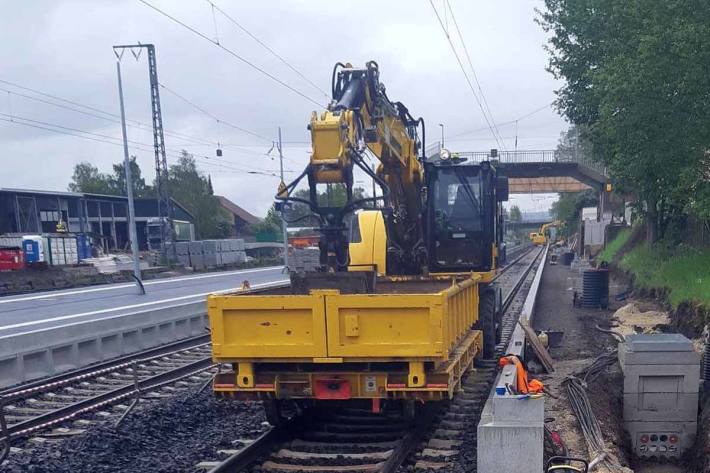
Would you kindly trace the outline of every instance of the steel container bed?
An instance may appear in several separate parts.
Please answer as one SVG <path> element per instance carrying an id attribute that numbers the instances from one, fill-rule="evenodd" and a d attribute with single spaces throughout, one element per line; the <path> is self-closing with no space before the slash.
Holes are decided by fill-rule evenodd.
<path id="1" fill-rule="evenodd" d="M 482 332 L 472 329 L 478 318 L 480 275 L 472 274 L 465 277 L 384 278 L 377 281 L 375 292 L 366 294 L 344 294 L 334 289 L 314 289 L 308 294 L 292 295 L 289 288 L 271 289 L 256 293 L 212 295 L 208 299 L 208 311 L 212 336 L 214 362 L 234 364 L 234 372 L 222 373 L 215 379 L 213 390 L 252 399 L 265 397 L 335 399 L 389 397 L 439 399 L 451 396 L 460 383 L 461 376 L 481 350 Z M 327 381 L 328 389 L 320 389 L 322 379 Z"/>

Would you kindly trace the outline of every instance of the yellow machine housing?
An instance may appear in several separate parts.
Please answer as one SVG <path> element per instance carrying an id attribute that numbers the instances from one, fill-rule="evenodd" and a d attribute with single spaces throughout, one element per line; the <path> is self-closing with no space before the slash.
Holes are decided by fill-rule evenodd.
<path id="1" fill-rule="evenodd" d="M 411 398 L 430 400 L 449 399 L 460 386 L 461 378 L 482 348 L 482 332 L 470 329 L 477 321 L 479 275 L 463 277 L 403 277 L 378 279 L 375 294 L 344 294 L 337 290 L 313 290 L 308 294 L 294 295 L 286 288 L 251 294 L 213 295 L 208 298 L 208 311 L 212 336 L 214 362 L 234 364 L 234 371 L 219 374 L 214 383 L 214 392 L 231 394 L 246 399 L 306 399 Z"/>

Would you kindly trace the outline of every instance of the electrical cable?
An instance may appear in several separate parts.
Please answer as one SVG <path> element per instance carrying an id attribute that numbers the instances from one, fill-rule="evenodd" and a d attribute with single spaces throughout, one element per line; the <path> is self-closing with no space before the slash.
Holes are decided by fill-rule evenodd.
<path id="1" fill-rule="evenodd" d="M 5 83 L 15 87 L 57 100 L 72 104 L 76 106 L 85 108 L 94 112 L 87 111 L 24 94 L 2 88 L 0 90 L 8 93 L 14 95 L 42 103 L 111 122 L 121 124 L 120 115 L 105 111 L 76 102 L 72 101 L 13 83 L 8 81 L 0 80 L 0 83 Z M 217 142 L 210 142 L 205 139 L 169 130 L 163 130 L 166 135 L 193 141 L 208 146 L 215 146 Z M 148 131 L 152 131 L 152 125 L 135 120 L 127 119 L 127 126 Z M 99 113 L 103 114 L 108 116 L 99 115 Z"/>
<path id="2" fill-rule="evenodd" d="M 547 104 L 523 115 L 515 119 L 500 123 L 497 124 L 498 127 L 501 127 L 514 124 L 519 121 L 523 120 L 552 106 L 555 102 L 551 102 Z M 476 132 L 488 130 L 488 127 L 483 127 L 459 133 L 452 135 L 447 139 L 452 140 L 450 139 L 455 138 L 469 134 L 476 133 Z"/>
<path id="3" fill-rule="evenodd" d="M 118 142 L 119 138 L 109 137 L 106 139 L 99 137 L 108 135 L 100 135 L 76 129 L 72 129 L 81 133 L 100 136 L 98 137 L 88 136 L 77 134 L 67 130 L 73 130 L 68 127 L 63 127 L 45 122 L 33 121 L 33 122 L 46 124 L 49 126 L 44 126 L 39 124 L 27 123 L 22 121 L 18 121 L 19 117 L 12 116 L 10 119 L 0 117 L 0 121 L 29 127 L 49 131 L 60 134 L 113 145 L 123 147 L 122 142 Z M 154 152 L 153 146 L 143 143 L 133 142 L 136 150 L 147 152 Z M 233 168 L 233 170 L 251 174 L 261 174 L 262 171 L 266 173 L 265 175 L 272 175 L 265 170 L 245 170 Z M 189 153 L 187 154 L 196 159 L 200 159 L 204 161 L 215 159 L 208 156 Z M 165 155 L 174 158 L 180 158 L 181 154 L 169 153 Z M 50 128 L 52 125 L 62 129 Z M 294 172 L 290 170 L 284 170 L 284 172 Z M 118 141 L 109 141 L 109 139 L 114 140 Z M 1 113 L 0 115 L 8 115 Z"/>
<path id="4" fill-rule="evenodd" d="M 449 44 L 470 89 L 482 113 L 490 131 L 499 147 L 505 151 L 505 146 L 499 139 L 486 113 L 482 103 L 477 94 L 461 60 L 457 52 L 449 34 L 440 16 L 438 11 L 434 5 L 433 0 L 428 0 L 436 16 Z"/>
<path id="5" fill-rule="evenodd" d="M 215 9 L 231 22 L 274 56 L 313 87 L 319 91 L 328 99 L 330 99 L 328 93 L 321 88 L 272 49 L 223 10 L 216 4 L 209 0 L 204 0 L 209 3 L 214 11 Z"/>
<path id="6" fill-rule="evenodd" d="M 606 446 L 600 425 L 594 413 L 586 391 L 589 384 L 597 379 L 606 368 L 617 362 L 617 350 L 615 349 L 598 356 L 589 366 L 575 372 L 563 380 L 562 383 L 566 390 L 571 407 L 578 421 L 592 459 L 589 465 L 603 463 L 611 472 L 626 472 L 631 471 L 621 465 L 618 459 Z"/>
<path id="7" fill-rule="evenodd" d="M 252 62 L 242 57 L 232 50 L 218 43 L 201 32 L 153 5 L 145 0 L 137 0 L 196 35 L 218 47 L 240 61 L 269 78 L 284 87 L 305 99 L 319 107 L 323 105 L 307 95 L 278 78 Z"/>
<path id="8" fill-rule="evenodd" d="M 175 91 L 159 82 L 159 86 L 171 94 L 205 115 L 216 121 L 217 123 L 225 125 L 238 130 L 242 132 L 261 139 L 271 143 L 272 140 L 264 136 L 241 127 L 218 117 Z"/>
<path id="9" fill-rule="evenodd" d="M 464 50 L 464 52 L 471 70 L 474 81 L 478 88 L 479 92 L 492 123 L 496 133 L 502 142 L 503 139 L 499 131 L 479 81 L 467 48 L 466 43 L 460 30 L 452 8 L 450 4 L 449 0 L 446 0 L 446 4 L 450 13 L 456 30 Z"/>

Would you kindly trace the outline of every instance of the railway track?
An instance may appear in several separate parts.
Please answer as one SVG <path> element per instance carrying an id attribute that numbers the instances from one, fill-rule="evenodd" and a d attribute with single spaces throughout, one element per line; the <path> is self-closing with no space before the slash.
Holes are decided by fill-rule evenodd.
<path id="1" fill-rule="evenodd" d="M 119 422 L 140 399 L 160 399 L 174 394 L 176 390 L 185 389 L 198 383 L 205 384 L 212 378 L 211 371 L 216 370 L 212 363 L 210 345 L 204 335 L 113 360 L 69 373 L 5 390 L 0 395 L 0 463 L 12 443 L 35 434 L 48 437 L 58 437 L 80 433 L 82 429 L 52 428 L 79 420 L 91 413 L 106 409 L 101 417 Z"/>
<path id="2" fill-rule="evenodd" d="M 403 417 L 400 408 L 376 414 L 365 408 L 346 407 L 329 410 L 318 410 L 294 417 L 282 425 L 272 428 L 225 459 L 201 462 L 201 468 L 210 467 L 210 473 L 234 473 L 243 471 L 284 472 L 310 471 L 315 472 L 347 472 L 394 473 L 409 459 L 414 459 L 413 470 L 422 472 L 450 468 L 452 460 L 458 456 L 465 437 L 475 428 L 497 372 L 496 360 L 480 360 L 463 382 L 463 390 L 445 405 L 428 406 L 409 421 Z M 542 249 L 532 248 L 515 259 L 495 280 L 503 295 L 503 335 L 502 346 L 508 342 L 520 308 L 525 297 L 521 290 L 529 279 L 531 270 L 539 259 Z"/>

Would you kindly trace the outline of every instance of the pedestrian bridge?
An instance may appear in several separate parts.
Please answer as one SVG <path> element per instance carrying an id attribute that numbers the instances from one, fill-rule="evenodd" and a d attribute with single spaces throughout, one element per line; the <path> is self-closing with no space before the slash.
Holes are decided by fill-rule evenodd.
<path id="1" fill-rule="evenodd" d="M 484 152 L 459 152 L 451 149 L 453 154 L 473 162 L 489 160 L 497 164 L 498 170 L 509 178 L 509 189 L 511 194 L 578 192 L 590 189 L 602 191 L 607 181 L 603 166 L 583 157 L 559 153 L 555 150 L 536 150 L 498 151 L 495 156 L 491 156 L 492 151 Z M 439 153 L 438 148 L 429 148 L 428 157 L 436 157 Z"/>

